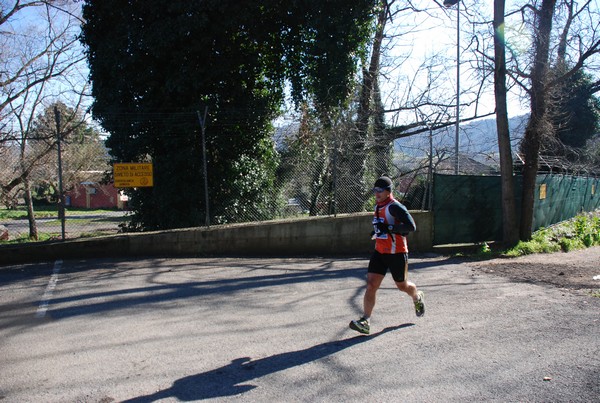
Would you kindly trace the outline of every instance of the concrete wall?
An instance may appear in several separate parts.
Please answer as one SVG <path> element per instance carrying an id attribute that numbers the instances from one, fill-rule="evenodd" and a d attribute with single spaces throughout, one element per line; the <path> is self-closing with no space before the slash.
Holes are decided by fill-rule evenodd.
<path id="1" fill-rule="evenodd" d="M 367 255 L 372 251 L 374 243 L 370 238 L 372 213 L 358 213 L 331 217 L 316 217 L 294 220 L 286 220 L 173 230 L 108 236 L 103 237 L 18 245 L 8 245 L 0 246 L 0 264 L 6 264 L 64 259 L 136 256 L 187 256 L 210 255 L 245 256 L 326 255 Z M 417 231 L 408 236 L 409 250 L 423 252 L 432 250 L 433 226 L 432 212 L 411 211 L 417 225 Z"/>

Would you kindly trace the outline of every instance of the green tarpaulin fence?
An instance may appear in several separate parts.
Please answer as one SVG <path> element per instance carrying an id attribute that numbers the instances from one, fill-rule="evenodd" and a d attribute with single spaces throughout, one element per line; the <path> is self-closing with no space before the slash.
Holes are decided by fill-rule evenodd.
<path id="1" fill-rule="evenodd" d="M 434 216 L 434 244 L 470 243 L 488 241 L 498 241 L 502 239 L 501 181 L 499 176 L 481 176 L 445 175 L 435 174 L 434 179 L 433 206 Z M 600 179 L 596 178 L 554 174 L 538 175 L 536 183 L 533 228 L 535 230 L 573 217 L 583 211 L 592 211 L 600 208 Z M 521 176 L 515 176 L 515 186 L 517 209 L 520 205 L 521 185 Z"/>

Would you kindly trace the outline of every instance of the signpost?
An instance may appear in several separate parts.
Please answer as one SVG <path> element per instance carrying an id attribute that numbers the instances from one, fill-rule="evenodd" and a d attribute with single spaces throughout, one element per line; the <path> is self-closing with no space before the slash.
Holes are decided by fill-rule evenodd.
<path id="1" fill-rule="evenodd" d="M 152 187 L 153 185 L 153 168 L 152 163 L 114 163 L 113 167 L 114 171 L 114 187 L 117 188 Z"/>

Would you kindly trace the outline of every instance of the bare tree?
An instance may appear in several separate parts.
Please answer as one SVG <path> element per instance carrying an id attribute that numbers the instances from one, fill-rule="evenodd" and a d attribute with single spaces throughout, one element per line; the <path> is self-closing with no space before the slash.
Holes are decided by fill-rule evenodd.
<path id="1" fill-rule="evenodd" d="M 78 7 L 67 1 L 24 1 L 14 0 L 10 6 L 3 2 L 0 14 L 0 150 L 17 156 L 18 160 L 11 174 L 0 178 L 0 195 L 3 200 L 11 200 L 21 191 L 27 203 L 31 238 L 38 238 L 31 197 L 32 175 L 56 148 L 57 137 L 69 135 L 69 131 L 43 135 L 33 129 L 36 117 L 45 108 L 58 99 L 65 99 L 80 107 L 85 95 L 85 79 L 82 73 L 84 56 L 78 41 L 79 21 L 69 7 Z"/>
<path id="2" fill-rule="evenodd" d="M 513 227 L 517 220 L 510 207 L 512 174 L 512 153 L 506 118 L 508 114 L 506 96 L 509 91 L 521 90 L 530 107 L 530 115 L 520 150 L 524 161 L 521 206 L 521 219 L 519 223 L 518 237 L 523 240 L 530 239 L 532 231 L 534 199 L 540 152 L 547 143 L 556 141 L 556 128 L 552 125 L 551 113 L 554 106 L 551 100 L 559 98 L 567 80 L 583 68 L 598 77 L 600 66 L 598 55 L 600 48 L 600 25 L 599 10 L 588 0 L 581 2 L 573 0 L 533 0 L 512 3 L 514 8 L 506 14 L 504 0 L 494 0 L 494 22 L 492 25 L 485 13 L 472 12 L 468 14 L 470 24 L 484 28 L 479 32 L 474 31 L 471 43 L 475 50 L 477 65 L 483 83 L 489 76 L 489 72 L 494 72 L 497 123 L 503 190 L 504 240 L 510 243 L 514 242 Z M 492 50 L 489 40 L 494 37 L 494 47 Z M 470 2 L 469 7 L 476 7 L 478 3 Z"/>
<path id="3" fill-rule="evenodd" d="M 8 116 L 13 113 L 6 109 L 32 89 L 60 76 L 84 60 L 76 36 L 79 20 L 73 11 L 68 9 L 69 0 L 33 0 L 29 1 L 13 0 L 11 4 L 3 2 L 0 7 L 0 121 L 0 143 L 11 139 L 6 130 Z"/>
<path id="4" fill-rule="evenodd" d="M 518 240 L 513 168 L 513 162 L 508 119 L 506 76 L 505 35 L 504 22 L 505 0 L 494 0 L 494 51 L 495 71 L 494 80 L 495 86 L 496 120 L 499 148 L 502 194 L 503 240 L 506 245 L 514 245 Z"/>
<path id="5" fill-rule="evenodd" d="M 448 86 L 448 70 L 456 67 L 457 61 L 440 54 L 434 54 L 424 59 L 414 74 L 396 82 L 396 88 L 389 92 L 394 97 L 383 101 L 387 106 L 385 112 L 390 123 L 384 132 L 379 133 L 381 141 L 389 143 L 397 139 L 427 133 L 430 129 L 437 130 L 456 125 L 457 116 L 454 112 L 456 105 L 456 91 L 451 90 L 456 84 Z M 414 24 L 414 14 L 421 14 L 434 21 L 449 20 L 454 18 L 454 13 L 435 0 L 430 2 L 407 2 L 390 11 L 389 18 L 395 20 L 389 31 L 385 33 L 386 44 L 384 48 L 382 57 L 388 65 L 384 68 L 380 68 L 379 82 L 388 80 L 387 71 L 401 69 L 404 62 L 412 57 L 411 50 L 394 60 L 385 56 L 385 52 L 398 45 L 399 41 L 412 37 L 429 35 L 426 29 Z M 493 107 L 489 111 L 479 105 L 483 94 L 487 89 L 486 84 L 491 84 L 491 73 L 494 67 L 486 69 L 480 66 L 487 60 L 481 56 L 476 31 L 468 32 L 464 45 L 457 44 L 461 57 L 460 62 L 464 73 L 471 75 L 473 79 L 461 83 L 459 108 L 461 112 L 460 122 L 464 123 L 494 115 Z M 478 27 L 474 20 L 479 14 L 477 10 L 462 10 L 469 22 L 465 27 Z M 415 111 L 425 112 L 425 115 L 436 116 L 435 127 L 429 128 L 428 123 L 418 118 L 424 114 Z M 427 4 L 425 8 L 418 5 Z M 407 49 L 412 49 L 410 44 Z"/>
<path id="6" fill-rule="evenodd" d="M 354 126 L 349 132 L 347 141 L 350 146 L 341 157 L 339 172 L 344 173 L 338 179 L 342 188 L 349 189 L 348 194 L 359 198 L 364 192 L 365 186 L 364 179 L 368 150 L 369 127 L 374 116 L 375 103 L 374 99 L 378 94 L 377 82 L 382 44 L 386 25 L 391 6 L 395 1 L 381 0 L 379 4 L 374 37 L 372 42 L 369 62 L 364 61 L 362 71 L 362 83 L 359 90 L 357 106 L 356 119 Z M 349 198 L 343 198 L 339 200 L 338 207 L 339 212 L 345 213 L 355 211 L 357 205 L 361 205 L 363 200 L 353 200 Z M 377 175 L 386 173 L 385 167 Z"/>
<path id="7" fill-rule="evenodd" d="M 531 113 L 521 148 L 524 160 L 523 177 L 523 189 L 521 209 L 520 238 L 527 241 L 532 235 L 534 198 L 540 151 L 544 139 L 554 137 L 556 128 L 552 125 L 549 112 L 552 107 L 551 96 L 569 77 L 584 68 L 596 72 L 600 66 L 600 19 L 597 10 L 592 9 L 592 1 L 586 1 L 578 9 L 578 3 L 574 0 L 541 0 L 526 4 L 518 10 L 523 22 L 532 26 L 533 52 L 528 69 L 523 69 L 524 62 L 515 63 L 513 76 L 529 96 Z M 552 65 L 561 67 L 551 70 Z"/>
<path id="8" fill-rule="evenodd" d="M 421 2 L 397 2 L 393 0 L 380 0 L 378 4 L 374 34 L 368 54 L 362 61 L 363 67 L 357 91 L 353 126 L 344 134 L 342 152 L 336 160 L 336 181 L 350 197 L 339 199 L 338 212 L 352 212 L 363 205 L 369 194 L 364 192 L 365 182 L 371 180 L 373 175 L 392 174 L 400 167 L 394 165 L 392 150 L 395 140 L 426 133 L 455 125 L 457 117 L 454 113 L 456 106 L 456 91 L 448 91 L 449 66 L 457 66 L 455 62 L 435 53 L 426 59 L 418 70 L 413 73 L 400 74 L 415 48 L 410 38 L 427 35 L 429 30 L 415 23 L 415 15 L 421 15 L 426 20 L 444 19 L 450 24 L 449 11 L 439 12 L 442 4 L 430 3 L 424 8 L 420 8 Z M 470 111 L 460 121 L 465 122 L 493 115 L 493 109 L 481 113 L 478 103 L 484 87 L 479 80 L 473 80 L 461 88 L 462 101 L 460 107 Z M 417 176 L 412 168 L 401 167 L 402 175 Z M 446 158 L 451 155 L 445 150 L 436 150 L 437 154 Z M 420 165 L 425 169 L 432 163 L 425 161 Z M 464 52 L 472 52 L 472 46 L 467 44 Z M 419 165 L 418 161 L 413 160 L 411 165 Z M 422 116 L 429 116 L 425 121 Z M 428 27 L 436 27 L 429 23 Z"/>
<path id="9" fill-rule="evenodd" d="M 531 113 L 522 146 L 525 162 L 523 172 L 523 188 L 521 212 L 520 239 L 525 240 L 531 238 L 533 219 L 534 195 L 536 179 L 538 171 L 539 153 L 543 133 L 552 130 L 548 120 L 547 111 L 548 78 L 550 49 L 550 37 L 556 0 L 543 0 L 540 8 L 536 10 L 536 16 L 534 46 L 534 55 L 533 62 L 529 76 L 532 85 L 529 90 L 531 107 Z"/>

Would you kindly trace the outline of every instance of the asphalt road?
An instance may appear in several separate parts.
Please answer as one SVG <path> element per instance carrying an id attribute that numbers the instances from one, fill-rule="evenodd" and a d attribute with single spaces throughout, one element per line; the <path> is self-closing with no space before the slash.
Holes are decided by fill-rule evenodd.
<path id="1" fill-rule="evenodd" d="M 427 311 L 424 318 L 416 318 L 410 299 L 395 289 L 390 276 L 384 280 L 373 318 L 373 335 L 359 336 L 347 328 L 349 320 L 359 317 L 364 285 L 366 258 L 240 259 L 163 259 L 71 261 L 0 267 L 0 401 L 5 402 L 166 402 L 203 400 L 269 402 L 314 402 L 363 401 L 380 402 L 559 401 L 597 402 L 600 395 L 600 298 L 577 295 L 553 287 L 511 282 L 503 278 L 477 272 L 459 261 L 442 257 L 412 257 L 410 276 L 426 294 Z"/>

